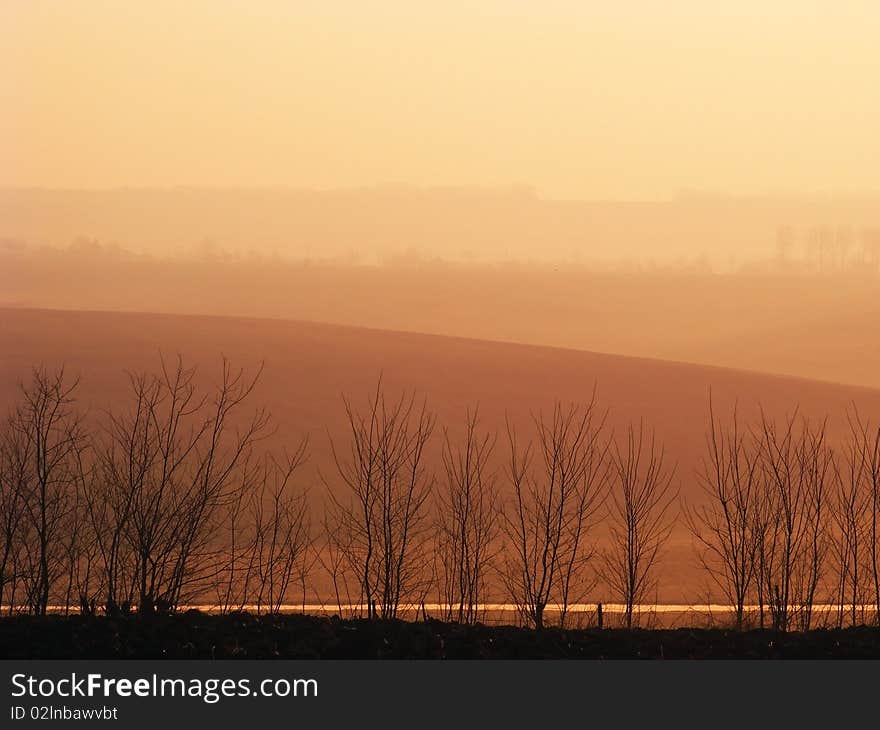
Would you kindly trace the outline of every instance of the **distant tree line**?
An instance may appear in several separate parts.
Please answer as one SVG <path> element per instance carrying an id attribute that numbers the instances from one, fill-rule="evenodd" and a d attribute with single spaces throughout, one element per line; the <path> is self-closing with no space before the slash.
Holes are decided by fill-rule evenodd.
<path id="1" fill-rule="evenodd" d="M 639 607 L 657 596 L 660 561 L 678 519 L 689 531 L 712 593 L 725 597 L 738 630 L 754 625 L 784 631 L 833 624 L 880 623 L 880 428 L 851 408 L 847 438 L 830 443 L 825 419 L 814 421 L 795 413 L 778 423 L 762 412 L 757 422 L 743 425 L 735 407 L 725 419 L 717 415 L 710 398 L 705 455 L 697 477 L 704 494 L 697 500 L 681 500 L 662 442 L 640 421 L 614 435 L 594 391 L 588 401 L 535 413 L 525 435 L 508 422 L 502 440 L 482 427 L 477 407 L 466 413 L 458 437 L 438 424 L 426 402 L 408 394 L 390 397 L 380 381 L 362 407 L 343 397 L 348 435 L 331 441 L 332 469 L 319 475 L 325 496 L 319 501 L 298 482 L 309 449 L 305 439 L 283 454 L 272 453 L 262 444 L 273 431 L 268 412 L 247 406 L 260 374 L 249 376 L 223 359 L 217 386 L 204 392 L 196 386 L 196 371 L 178 359 L 154 372 L 128 375 L 128 397 L 100 416 L 85 416 L 76 405 L 77 379 L 36 367 L 0 429 L 0 604 L 5 612 L 43 615 L 52 611 L 115 614 L 169 612 L 191 604 L 210 604 L 223 613 L 247 608 L 272 614 L 305 599 L 314 584 L 328 586 L 330 610 L 370 618 L 394 618 L 431 604 L 434 618 L 471 624 L 482 619 L 492 598 L 513 605 L 526 626 L 571 625 L 573 607 L 600 596 L 621 606 L 622 625 L 639 623 Z M 433 440 L 439 440 L 439 460 L 427 457 Z"/>
<path id="2" fill-rule="evenodd" d="M 801 237 L 802 252 L 800 263 L 808 270 L 822 272 L 858 271 L 876 274 L 880 269 L 880 229 L 865 226 L 859 230 L 848 224 L 835 225 L 816 225 L 806 228 Z M 799 236 L 796 228 L 791 225 L 778 225 L 776 232 L 776 263 L 784 268 L 794 265 Z"/>

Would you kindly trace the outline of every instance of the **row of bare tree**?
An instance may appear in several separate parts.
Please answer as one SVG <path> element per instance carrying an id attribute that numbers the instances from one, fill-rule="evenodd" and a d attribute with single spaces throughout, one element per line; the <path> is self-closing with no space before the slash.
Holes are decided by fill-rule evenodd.
<path id="1" fill-rule="evenodd" d="M 716 417 L 710 401 L 710 419 L 707 434 L 707 454 L 699 478 L 706 497 L 697 506 L 684 508 L 685 521 L 698 545 L 699 558 L 708 575 L 734 609 L 736 625 L 742 627 L 748 616 L 747 606 L 756 605 L 760 627 L 768 621 L 776 630 L 808 629 L 815 625 L 815 608 L 821 597 L 823 604 L 836 607 L 836 625 L 880 622 L 880 486 L 880 427 L 862 418 L 854 407 L 848 412 L 849 435 L 839 446 L 829 443 L 826 419 L 816 422 L 794 413 L 779 425 L 762 414 L 757 426 L 742 429 L 735 409 L 727 424 Z"/>
<path id="2" fill-rule="evenodd" d="M 436 422 L 424 402 L 418 403 L 411 396 L 388 402 L 380 385 L 363 413 L 345 401 L 351 437 L 346 450 L 333 449 L 337 471 L 347 488 L 341 494 L 333 489 L 323 525 L 327 541 L 325 568 L 332 579 L 337 605 L 363 606 L 368 617 L 394 618 L 404 605 L 422 605 L 434 594 L 443 620 L 473 623 L 483 615 L 493 584 L 502 586 L 504 598 L 514 605 L 524 623 L 541 629 L 549 606 L 563 625 L 571 606 L 584 600 L 600 576 L 624 606 L 626 623 L 631 626 L 636 606 L 652 591 L 660 549 L 673 528 L 673 471 L 665 467 L 663 451 L 641 426 L 631 428 L 622 447 L 605 434 L 605 414 L 598 411 L 595 396 L 583 406 L 556 404 L 551 414 L 533 416 L 533 438 L 523 443 L 510 423 L 507 428 L 507 466 L 495 469 L 496 436 L 480 429 L 477 410 L 467 413 L 463 436 L 457 441 L 444 429 L 441 450 L 443 473 L 439 479 L 427 469 L 424 454 Z M 602 515 L 609 535 L 604 550 L 596 552 Z"/>
<path id="3" fill-rule="evenodd" d="M 44 615 L 52 605 L 92 612 L 99 603 L 110 613 L 130 610 L 133 605 L 144 613 L 171 608 L 201 595 L 209 585 L 222 592 L 223 605 L 231 605 L 254 579 L 259 585 L 255 602 L 269 608 L 278 605 L 305 552 L 309 538 L 304 496 L 288 489 L 290 476 L 304 458 L 304 444 L 285 462 L 259 456 L 253 447 L 268 433 L 269 420 L 264 410 L 231 424 L 256 383 L 223 362 L 220 382 L 213 393 L 200 395 L 194 383 L 195 372 L 179 360 L 173 369 L 162 364 L 161 373 L 130 375 L 130 401 L 118 411 L 107 413 L 92 432 L 75 406 L 76 381 L 38 367 L 0 435 L 0 514 L 3 530 L 0 546 L 0 603 Z"/>
<path id="4" fill-rule="evenodd" d="M 565 626 L 573 609 L 600 594 L 621 605 L 624 625 L 637 623 L 640 605 L 656 596 L 659 560 L 679 514 L 679 494 L 662 445 L 641 422 L 615 437 L 595 399 L 534 414 L 526 438 L 508 422 L 501 449 L 496 435 L 483 429 L 476 409 L 468 413 L 461 434 L 442 429 L 438 461 L 429 456 L 437 421 L 425 402 L 410 395 L 388 398 L 380 381 L 364 409 L 343 398 L 349 433 L 344 441 L 332 441 L 333 473 L 319 473 L 326 495 L 321 509 L 296 482 L 308 453 L 305 439 L 284 455 L 271 454 L 261 443 L 272 433 L 266 410 L 244 411 L 257 381 L 223 361 L 218 384 L 203 394 L 196 385 L 196 372 L 179 360 L 153 374 L 130 374 L 128 399 L 113 410 L 94 416 L 76 408 L 77 380 L 37 367 L 0 432 L 0 607 L 40 615 L 57 610 L 153 613 L 198 603 L 224 610 L 278 611 L 309 594 L 327 597 L 339 613 L 391 619 L 426 604 L 444 621 L 480 621 L 492 599 L 514 605 L 523 623 L 539 629 L 552 620 Z M 814 423 L 795 414 L 780 425 L 762 415 L 757 425 L 742 429 L 735 409 L 727 423 L 716 417 L 710 401 L 706 456 L 698 477 L 706 494 L 681 509 L 714 592 L 731 605 L 738 629 L 752 620 L 779 630 L 811 627 L 819 603 L 835 605 L 837 623 L 877 622 L 880 597 L 880 429 L 850 412 L 850 435 L 841 446 L 829 444 L 826 421 Z"/>

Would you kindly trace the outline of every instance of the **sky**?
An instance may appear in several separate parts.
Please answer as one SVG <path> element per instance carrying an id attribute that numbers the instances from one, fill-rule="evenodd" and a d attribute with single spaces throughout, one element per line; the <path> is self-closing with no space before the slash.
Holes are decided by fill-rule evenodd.
<path id="1" fill-rule="evenodd" d="M 402 0 L 169 0 L 102 2 L 95 0 L 1 0 L 0 23 L 0 185 L 84 188 L 196 185 L 340 188 L 391 184 L 485 186 L 526 184 L 549 198 L 664 199 L 686 189 L 744 194 L 878 191 L 880 163 L 880 52 L 880 3 L 871 0 L 622 0 L 612 3 L 587 0 L 445 0 L 441 2 Z"/>

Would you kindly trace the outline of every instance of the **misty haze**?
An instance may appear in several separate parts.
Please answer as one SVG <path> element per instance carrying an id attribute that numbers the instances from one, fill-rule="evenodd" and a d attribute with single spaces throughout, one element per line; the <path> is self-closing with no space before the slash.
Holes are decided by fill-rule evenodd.
<path id="1" fill-rule="evenodd" d="M 755 632 L 758 656 L 769 651 L 761 634 L 837 630 L 856 656 L 880 651 L 880 214 L 876 29 L 880 10 L 865 4 L 746 1 L 714 13 L 700 3 L 541 4 L 495 0 L 425 6 L 385 0 L 369 10 L 347 2 L 170 3 L 12 3 L 0 7 L 0 94 L 0 586 L 0 636 L 14 635 L 15 621 L 61 613 L 74 621 L 120 620 L 135 637 L 153 620 L 209 621 L 225 657 L 231 620 L 274 633 L 284 656 L 332 656 L 320 636 L 361 630 L 372 651 L 402 619 L 405 632 L 438 624 L 428 649 L 374 649 L 380 656 L 516 656 L 516 649 L 486 646 L 516 625 L 540 655 L 591 655 L 590 631 L 700 627 L 726 637 L 670 649 L 683 655 L 737 656 L 742 632 Z M 825 634 L 805 634 L 806 652 L 829 652 Z M 547 630 L 575 632 L 562 651 Z M 162 650 L 181 657 L 186 643 L 169 640 Z M 607 656 L 627 656 L 628 648 L 608 642 Z"/>

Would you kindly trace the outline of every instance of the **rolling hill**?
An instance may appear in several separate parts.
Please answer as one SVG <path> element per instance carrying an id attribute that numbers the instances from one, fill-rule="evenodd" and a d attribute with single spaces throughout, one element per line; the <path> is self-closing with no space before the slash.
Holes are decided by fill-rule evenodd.
<path id="1" fill-rule="evenodd" d="M 221 352 L 237 365 L 253 370 L 263 361 L 266 367 L 251 404 L 268 406 L 278 428 L 269 445 L 278 448 L 308 434 L 311 458 L 303 479 L 312 481 L 316 504 L 323 490 L 316 469 L 332 479 L 328 437 L 345 439 L 342 393 L 364 405 L 381 372 L 388 390 L 415 389 L 422 395 L 454 436 L 467 408 L 479 404 L 483 426 L 503 431 L 505 415 L 525 434 L 531 411 L 551 408 L 555 400 L 587 400 L 596 384 L 600 404 L 610 409 L 609 425 L 618 431 L 630 421 L 643 418 L 664 442 L 669 459 L 677 464 L 676 481 L 685 499 L 700 499 L 694 475 L 703 451 L 707 403 L 710 387 L 719 413 L 738 400 L 743 418 L 754 414 L 759 403 L 770 415 L 780 416 L 798 405 L 805 414 L 830 415 L 831 434 L 842 434 L 845 407 L 856 401 L 864 414 L 880 415 L 880 391 L 782 376 L 572 350 L 280 320 L 0 308 L 0 408 L 7 409 L 16 396 L 17 384 L 34 364 L 65 365 L 71 373 L 80 374 L 79 404 L 93 412 L 118 405 L 126 394 L 126 370 L 156 369 L 161 354 L 181 353 L 189 364 L 199 364 L 199 378 L 211 383 L 217 373 Z M 661 601 L 696 600 L 701 578 L 694 568 L 688 534 L 677 529 L 664 564 Z M 499 438 L 497 457 L 504 456 L 504 440 Z"/>

